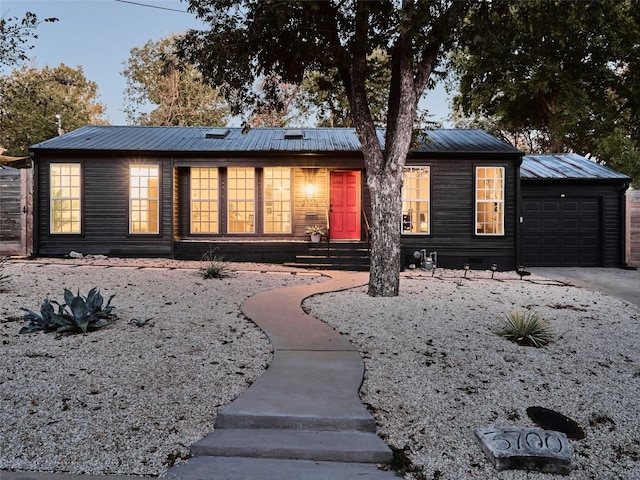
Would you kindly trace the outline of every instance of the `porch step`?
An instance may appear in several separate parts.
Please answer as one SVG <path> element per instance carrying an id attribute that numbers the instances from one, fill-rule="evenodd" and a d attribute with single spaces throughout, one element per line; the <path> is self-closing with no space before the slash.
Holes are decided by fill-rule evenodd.
<path id="1" fill-rule="evenodd" d="M 318 461 L 238 457 L 210 457 L 195 457 L 186 462 L 175 466 L 161 477 L 172 480 L 211 480 L 215 479 L 236 480 L 258 479 L 263 480 L 303 479 L 324 480 L 395 480 L 399 478 L 394 471 L 386 471 L 378 468 L 376 464 L 362 463 L 328 462 Z"/>
<path id="2" fill-rule="evenodd" d="M 308 250 L 305 254 L 298 254 L 295 261 L 286 263 L 285 265 L 301 268 L 307 268 L 333 270 L 362 271 L 369 271 L 370 264 L 370 260 L 368 244 L 361 242 L 355 243 L 330 243 L 327 247 L 327 244 L 315 244 L 309 245 Z"/>
<path id="3" fill-rule="evenodd" d="M 293 430 L 287 429 L 219 429 L 191 446 L 191 454 L 195 456 L 246 457 L 303 460 L 366 463 L 388 463 L 391 459 L 390 449 L 374 432 Z"/>

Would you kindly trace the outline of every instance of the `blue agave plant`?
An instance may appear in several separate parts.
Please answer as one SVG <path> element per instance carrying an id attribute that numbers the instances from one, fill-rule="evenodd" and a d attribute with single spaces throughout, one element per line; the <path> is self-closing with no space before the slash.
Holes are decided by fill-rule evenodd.
<path id="1" fill-rule="evenodd" d="M 97 329 L 111 324 L 117 317 L 112 311 L 115 307 L 109 305 L 115 294 L 111 296 L 103 308 L 104 300 L 98 289 L 94 287 L 89 292 L 86 298 L 79 294 L 75 295 L 68 289 L 64 288 L 64 297 L 65 303 L 61 304 L 54 300 L 46 299 L 41 307 L 40 315 L 28 309 L 22 308 L 27 313 L 23 316 L 23 320 L 30 323 L 21 329 L 19 333 L 29 333 L 42 330 L 46 332 L 70 332 L 79 331 L 86 334 L 89 329 Z"/>

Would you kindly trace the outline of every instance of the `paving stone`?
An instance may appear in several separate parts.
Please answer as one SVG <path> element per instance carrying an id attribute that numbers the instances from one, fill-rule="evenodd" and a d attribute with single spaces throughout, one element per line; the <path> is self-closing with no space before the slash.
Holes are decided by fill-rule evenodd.
<path id="1" fill-rule="evenodd" d="M 511 428 L 481 428 L 474 430 L 476 442 L 497 470 L 516 469 L 532 470 L 549 473 L 569 474 L 571 470 L 572 450 L 565 433 L 547 430 L 527 428 L 509 427 Z"/>

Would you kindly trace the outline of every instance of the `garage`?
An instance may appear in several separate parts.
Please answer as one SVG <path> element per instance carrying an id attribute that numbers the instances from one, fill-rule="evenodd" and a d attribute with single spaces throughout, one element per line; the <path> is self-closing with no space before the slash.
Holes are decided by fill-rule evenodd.
<path id="1" fill-rule="evenodd" d="M 523 261 L 525 265 L 546 266 L 597 266 L 601 265 L 602 251 L 600 238 L 601 226 L 601 211 L 599 198 L 533 197 L 535 198 L 523 198 Z"/>
<path id="2" fill-rule="evenodd" d="M 624 245 L 625 193 L 631 181 L 629 177 L 577 154 L 558 154 L 554 155 L 526 155 L 521 166 L 521 249 L 520 262 L 526 266 L 594 267 L 622 267 L 624 262 Z"/>

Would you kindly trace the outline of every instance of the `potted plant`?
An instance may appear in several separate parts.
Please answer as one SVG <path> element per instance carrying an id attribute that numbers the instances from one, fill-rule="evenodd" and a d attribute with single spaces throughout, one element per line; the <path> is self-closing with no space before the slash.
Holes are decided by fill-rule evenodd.
<path id="1" fill-rule="evenodd" d="M 321 239 L 321 238 L 325 233 L 323 228 L 319 226 L 315 225 L 316 226 L 307 226 L 305 232 L 306 233 L 310 235 L 310 238 L 313 243 L 319 243 Z"/>

